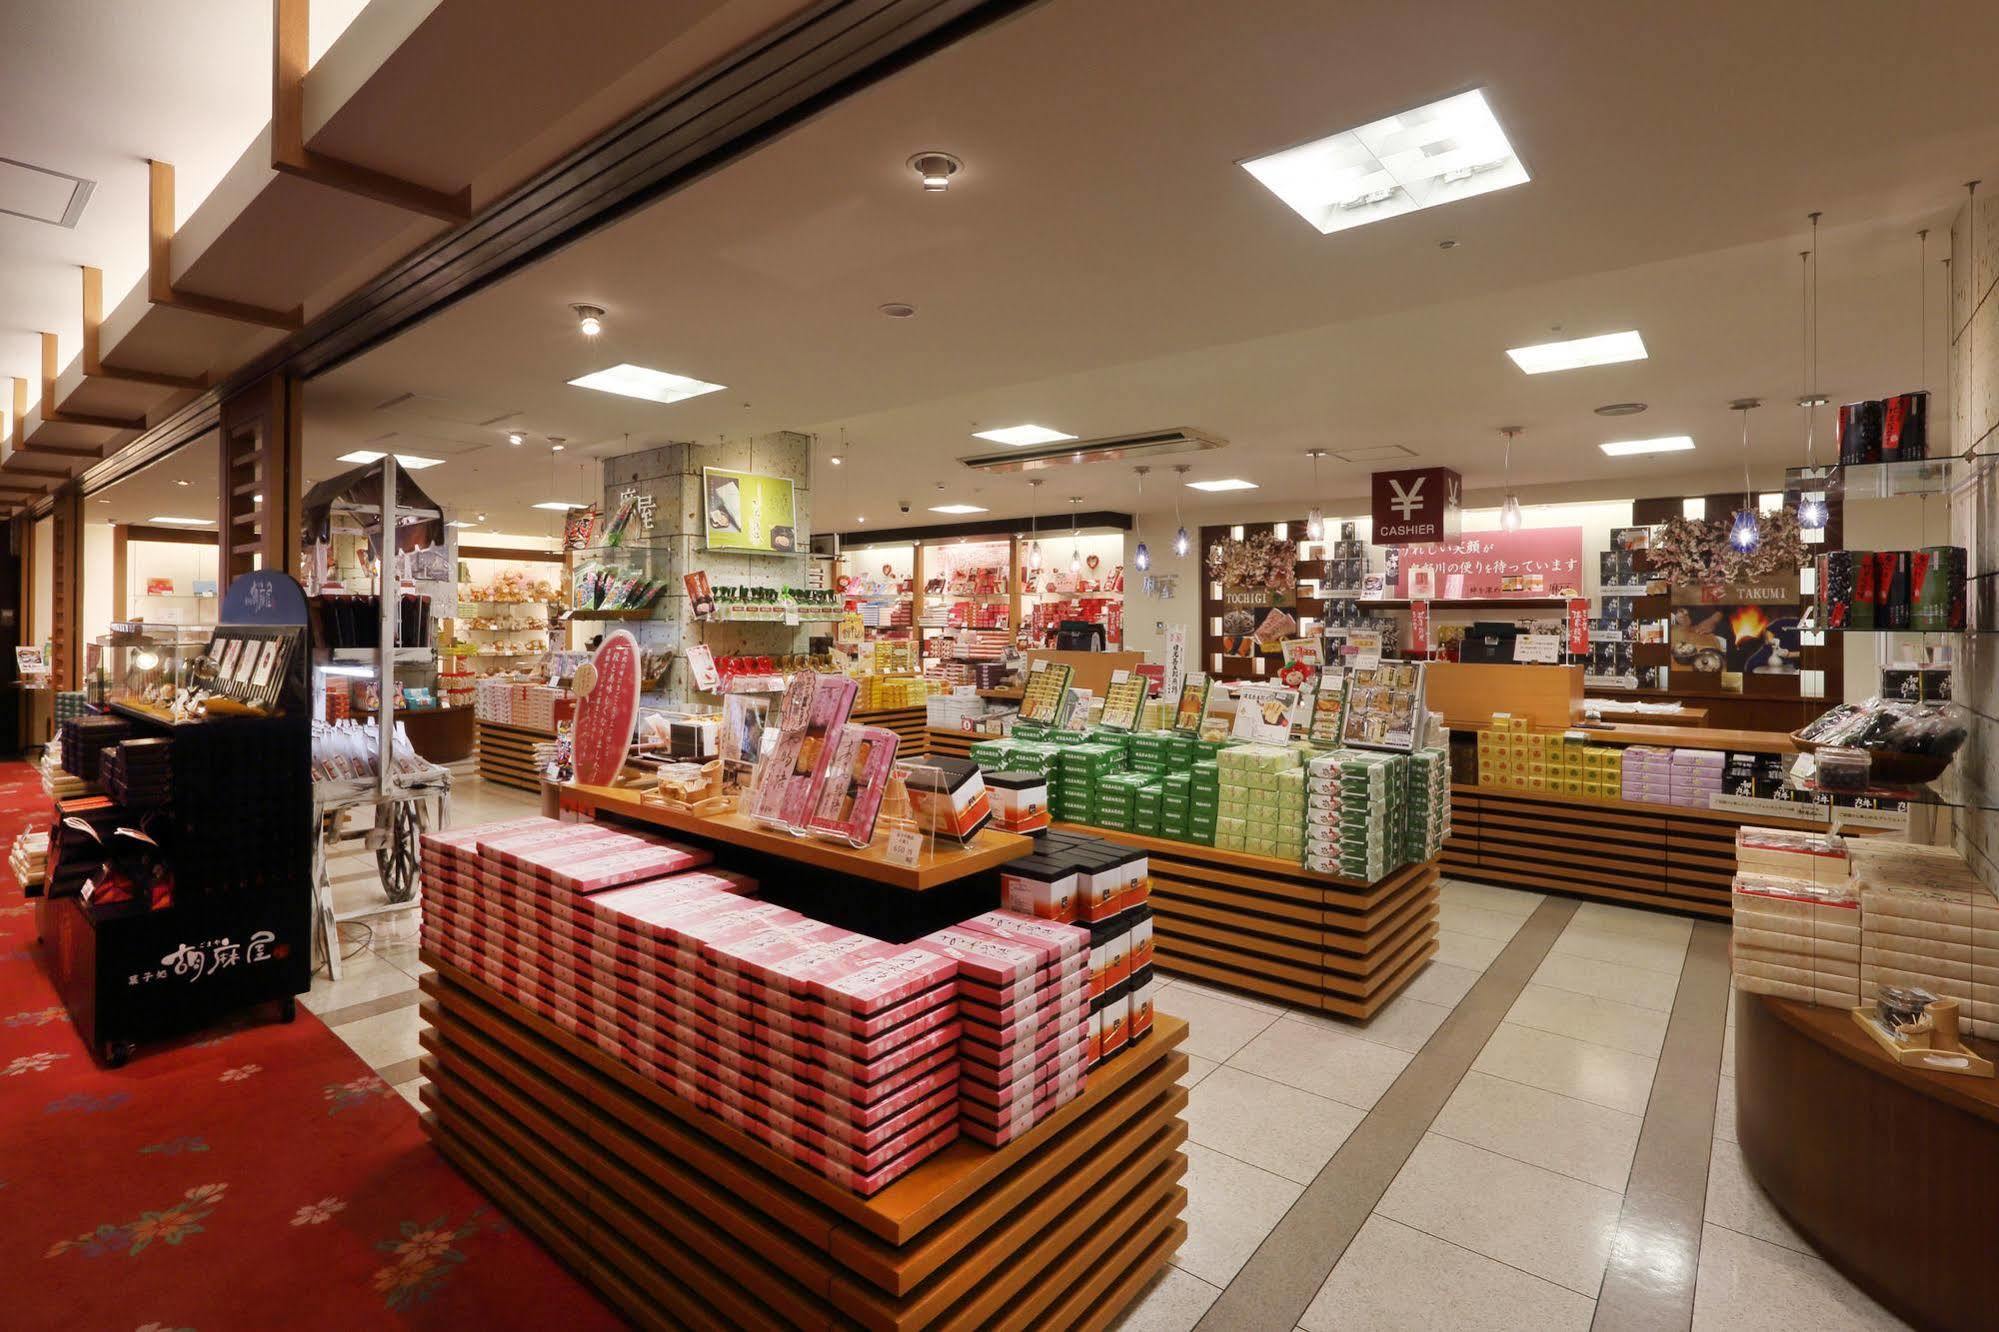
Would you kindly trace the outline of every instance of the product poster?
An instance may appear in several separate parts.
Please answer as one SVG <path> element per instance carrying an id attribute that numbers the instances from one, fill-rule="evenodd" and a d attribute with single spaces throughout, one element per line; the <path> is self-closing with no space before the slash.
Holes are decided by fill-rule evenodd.
<path id="1" fill-rule="evenodd" d="M 1198 672 L 1186 676 L 1180 690 L 1172 727 L 1174 731 L 1184 735 L 1198 735 L 1208 700 L 1210 685 L 1207 675 Z"/>
<path id="2" fill-rule="evenodd" d="M 1023 721 L 1052 725 L 1060 724 L 1062 705 L 1069 692 L 1073 671 L 1067 664 L 1052 664 L 1044 659 L 1037 659 L 1030 662 L 1019 714 Z"/>
<path id="3" fill-rule="evenodd" d="M 1127 670 L 1113 671 L 1107 690 L 1100 724 L 1107 729 L 1125 731 L 1135 730 L 1147 696 L 1148 681 L 1142 676 Z"/>
<path id="4" fill-rule="evenodd" d="M 1759 605 L 1678 606 L 1672 610 L 1670 648 L 1674 667 L 1705 673 L 1797 674 L 1800 666 L 1799 606 Z"/>
<path id="5" fill-rule="evenodd" d="M 1349 674 L 1345 716 L 1341 725 L 1346 745 L 1408 752 L 1415 748 L 1422 726 L 1422 663 L 1409 662 L 1385 662 L 1371 669 L 1356 669 Z"/>
<path id="6" fill-rule="evenodd" d="M 704 467 L 706 548 L 741 553 L 788 555 L 798 552 L 793 483 L 790 479 Z"/>
<path id="7" fill-rule="evenodd" d="M 1289 742 L 1292 716 L 1298 701 L 1298 690 L 1284 686 L 1243 683 L 1236 686 L 1236 711 L 1230 734 L 1235 738 L 1261 743 L 1281 745 Z"/>

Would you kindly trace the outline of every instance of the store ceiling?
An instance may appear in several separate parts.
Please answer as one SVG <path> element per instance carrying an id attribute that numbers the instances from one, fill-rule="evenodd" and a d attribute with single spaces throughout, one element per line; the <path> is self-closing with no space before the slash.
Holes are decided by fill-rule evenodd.
<path id="1" fill-rule="evenodd" d="M 391 429 L 435 440 L 432 491 L 521 531 L 577 453 L 790 428 L 819 433 L 822 460 L 846 429 L 848 466 L 820 473 L 821 527 L 899 519 L 896 500 L 1027 511 L 1025 479 L 974 475 L 957 466 L 974 430 L 1034 421 L 1086 437 L 1180 424 L 1231 439 L 1228 450 L 1192 456 L 1193 479 L 1240 474 L 1263 486 L 1246 497 L 1177 492 L 1192 515 L 1306 494 L 1307 450 L 1411 449 L 1414 463 L 1457 465 L 1476 494 L 1499 484 L 1499 425 L 1526 427 L 1513 455 L 1515 484 L 1612 495 L 1720 488 L 1741 475 L 1734 398 L 1758 394 L 1773 404 L 1751 420 L 1761 483 L 1802 456 L 1799 272 L 1809 210 L 1825 210 L 1821 384 L 1835 400 L 1907 390 L 1944 360 L 1942 265 L 1918 296 L 1917 227 L 1940 260 L 1963 181 L 1999 156 L 1999 91 L 1982 68 L 1999 37 L 1999 7 L 1956 8 L 1949 30 L 1893 20 L 1868 0 L 1747 6 L 1715 0 L 1664 7 L 1457 4 L 1414 21 L 1406 5 L 1278 0 L 1166 7 L 1137 0 L 1053 0 L 851 99 L 748 159 L 451 310 L 309 387 L 306 470 Z M 1323 237 L 1233 163 L 1473 86 L 1482 87 L 1533 178 L 1529 185 Z M 1506 347 L 1628 328 L 1644 334 L 1649 361 L 1528 378 L 1505 358 Z M 1129 467 L 1108 465 L 1049 472 L 1040 507 L 1169 507 L 1177 491 L 1156 467 L 1141 506 Z M 567 379 L 625 360 L 730 386 L 666 407 L 567 387 Z M 935 147 L 965 159 L 947 194 L 920 193 L 904 159 Z M 1692 433 L 1696 453 L 1610 460 L 1600 441 Z M 414 423 L 381 406 L 411 393 L 464 405 L 448 423 Z M 1362 494 L 1373 463 L 1325 462 L 1321 489 L 1329 500 Z M 608 328 L 594 343 L 577 334 L 571 302 L 604 306 Z M 1652 404 L 1643 416 L 1605 421 L 1590 409 L 1632 399 Z M 883 302 L 914 303 L 914 319 L 883 318 Z M 547 435 L 566 436 L 570 451 L 551 464 Z M 1918 344 L 1919 299 L 1932 333 Z"/>

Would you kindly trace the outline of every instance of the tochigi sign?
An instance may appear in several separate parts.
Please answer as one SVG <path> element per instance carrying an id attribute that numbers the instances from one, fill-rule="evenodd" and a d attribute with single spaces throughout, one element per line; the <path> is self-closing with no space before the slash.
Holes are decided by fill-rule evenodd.
<path id="1" fill-rule="evenodd" d="M 1374 473 L 1372 477 L 1372 545 L 1393 545 L 1454 540 L 1460 533 L 1461 479 L 1453 469 L 1438 467 Z"/>

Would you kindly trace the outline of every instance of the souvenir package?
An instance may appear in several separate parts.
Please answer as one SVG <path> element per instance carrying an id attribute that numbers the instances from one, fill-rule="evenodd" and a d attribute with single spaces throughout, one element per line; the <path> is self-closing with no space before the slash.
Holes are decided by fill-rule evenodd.
<path id="1" fill-rule="evenodd" d="M 1347 694 L 1346 672 L 1338 668 L 1329 668 L 1323 671 L 1314 695 L 1308 730 L 1309 741 L 1316 747 L 1332 747 L 1340 744 Z"/>
<path id="2" fill-rule="evenodd" d="M 1419 662 L 1384 662 L 1373 668 L 1350 671 L 1343 725 L 1343 743 L 1350 746 L 1408 751 L 1415 747 L 1422 732 L 1423 664 Z"/>
<path id="3" fill-rule="evenodd" d="M 1130 731 L 1135 729 L 1147 695 L 1149 681 L 1143 676 L 1131 671 L 1113 671 L 1106 695 L 1100 724 L 1106 729 L 1118 731 Z"/>
<path id="4" fill-rule="evenodd" d="M 996 824 L 1005 831 L 1030 834 L 1047 828 L 1051 822 L 1048 779 L 1041 774 L 1029 772 L 988 772 L 983 776 L 989 791 Z"/>
<path id="5" fill-rule="evenodd" d="M 916 819 L 927 835 L 962 841 L 972 838 L 989 820 L 993 811 L 991 799 L 979 767 L 969 760 L 930 755 L 904 764 L 904 775 Z"/>
<path id="6" fill-rule="evenodd" d="M 1861 913 L 1859 900 L 1846 882 L 1822 884 L 1752 872 L 1739 872 L 1734 878 L 1732 959 L 1736 988 L 1835 1007 L 1853 1007 L 1860 1002 Z"/>
<path id="7" fill-rule="evenodd" d="M 899 738 L 895 732 L 886 729 L 849 724 L 841 726 L 809 824 L 810 831 L 841 837 L 860 847 L 873 839 L 876 819 L 894 767 Z"/>
<path id="8" fill-rule="evenodd" d="M 1187 676 L 1182 684 L 1171 727 L 1176 732 L 1190 736 L 1198 733 L 1208 700 L 1210 683 L 1206 674 L 1195 673 Z"/>

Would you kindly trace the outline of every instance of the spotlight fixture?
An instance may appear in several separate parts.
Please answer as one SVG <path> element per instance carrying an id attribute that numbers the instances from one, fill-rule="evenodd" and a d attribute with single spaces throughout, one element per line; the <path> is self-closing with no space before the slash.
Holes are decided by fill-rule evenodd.
<path id="1" fill-rule="evenodd" d="M 1150 557 L 1147 544 L 1141 539 L 1137 544 L 1134 554 L 1133 561 L 1135 568 L 1142 573 L 1150 569 Z M 1144 479 L 1151 467 L 1144 465 L 1133 467 L 1137 480 L 1139 503 L 1135 506 L 1142 511 L 1143 505 L 1143 489 Z"/>
<path id="2" fill-rule="evenodd" d="M 549 437 L 550 447 L 551 453 L 559 453 L 566 450 L 566 437 Z"/>
<path id="3" fill-rule="evenodd" d="M 843 465 L 847 447 L 845 429 L 842 428 L 839 448 L 828 455 L 829 465 L 836 467 Z"/>
<path id="4" fill-rule="evenodd" d="M 962 162 L 955 156 L 939 151 L 925 151 L 908 158 L 908 165 L 917 175 L 925 192 L 941 193 L 947 189 L 951 176 L 962 168 Z"/>
<path id="5" fill-rule="evenodd" d="M 595 338 L 602 332 L 605 312 L 601 307 L 578 303 L 570 307 L 577 317 L 579 330 L 586 337 Z"/>
<path id="6" fill-rule="evenodd" d="M 1743 505 L 1732 517 L 1728 541 L 1737 551 L 1752 552 L 1760 545 L 1761 533 L 1759 507 L 1750 482 L 1748 412 L 1761 405 L 1761 399 L 1741 398 L 1730 403 L 1731 409 L 1739 412 L 1741 417 L 1744 477 L 1744 492 Z"/>
<path id="7" fill-rule="evenodd" d="M 1082 565 L 1080 558 L 1079 547 L 1078 512 L 1077 507 L 1080 502 L 1081 496 L 1070 496 L 1070 502 L 1072 509 L 1072 544 L 1069 571 L 1073 578 L 1081 575 Z"/>
<path id="8" fill-rule="evenodd" d="M 1815 433 L 1816 409 L 1829 401 L 1817 387 L 1817 232 L 1820 212 L 1809 214 L 1812 230 L 1811 248 L 1801 252 L 1801 333 L 1805 386 L 1796 403 L 1805 413 L 1806 460 L 1796 514 L 1804 541 L 1822 543 L 1830 512 L 1824 493 L 1825 475 L 1819 471 L 1815 457 Z M 1922 269 L 1919 265 L 1919 287 Z M 1926 230 L 1918 236 L 1926 238 Z"/>
<path id="9" fill-rule="evenodd" d="M 1188 555 L 1191 545 L 1189 534 L 1181 518 L 1180 497 L 1177 488 L 1175 494 L 1175 510 L 1176 532 L 1173 543 L 1175 556 L 1183 558 Z M 1184 484 L 1185 475 L 1191 470 L 1191 466 L 1183 464 L 1174 466 L 1174 471 Z"/>
<path id="10" fill-rule="evenodd" d="M 1503 462 L 1503 483 L 1505 490 L 1500 515 L 1500 523 L 1503 530 L 1516 531 L 1521 528 L 1523 521 L 1522 508 L 1510 484 L 1510 451 L 1513 440 L 1521 431 L 1520 426 L 1501 427 L 1501 432 L 1506 441 Z"/>
<path id="11" fill-rule="evenodd" d="M 1028 483 L 1030 490 L 1030 541 L 1027 553 L 1027 568 L 1032 571 L 1039 571 L 1042 566 L 1041 552 L 1038 542 L 1038 490 L 1044 481 L 1040 479 L 1030 479 Z"/>
<path id="12" fill-rule="evenodd" d="M 509 431 L 507 438 L 509 445 L 514 446 L 520 446 L 524 444 L 526 437 L 524 433 L 520 431 Z"/>

